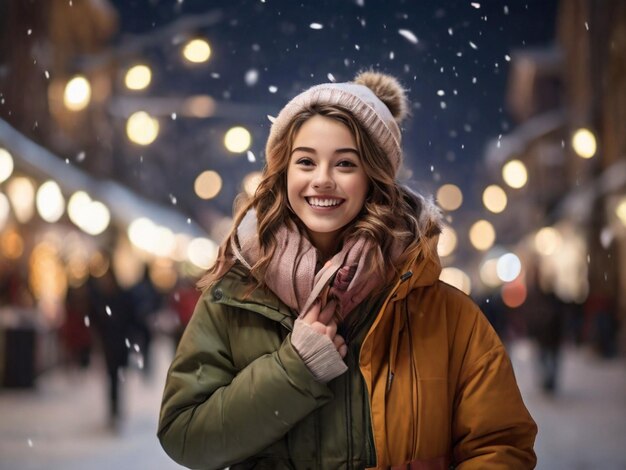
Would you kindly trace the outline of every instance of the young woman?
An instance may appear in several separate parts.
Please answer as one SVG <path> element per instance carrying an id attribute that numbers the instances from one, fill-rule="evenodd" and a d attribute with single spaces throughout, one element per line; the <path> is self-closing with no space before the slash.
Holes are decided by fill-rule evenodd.
<path id="1" fill-rule="evenodd" d="M 395 178 L 402 161 L 400 122 L 407 109 L 404 91 L 393 77 L 367 71 L 350 83 L 321 84 L 300 94 L 285 106 L 273 123 L 266 148 L 267 165 L 255 196 L 236 213 L 233 229 L 220 248 L 218 260 L 201 283 L 205 289 L 181 341 L 167 377 L 158 434 L 165 451 L 178 463 L 192 468 L 323 469 L 399 468 L 406 469 L 524 469 L 535 467 L 534 440 L 537 428 L 523 404 L 506 351 L 480 311 L 466 295 L 438 280 L 441 268 L 435 249 L 441 217 L 431 202 L 399 185 Z"/>

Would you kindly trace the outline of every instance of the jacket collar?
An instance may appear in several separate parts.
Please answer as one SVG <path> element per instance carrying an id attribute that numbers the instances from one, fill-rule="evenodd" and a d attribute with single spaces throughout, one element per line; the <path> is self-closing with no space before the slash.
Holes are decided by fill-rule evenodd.
<path id="1" fill-rule="evenodd" d="M 249 276 L 249 271 L 237 262 L 210 290 L 209 294 L 213 302 L 256 312 L 273 320 L 282 323 L 291 330 L 296 314 L 286 305 L 269 289 L 256 287 L 256 281 Z"/>

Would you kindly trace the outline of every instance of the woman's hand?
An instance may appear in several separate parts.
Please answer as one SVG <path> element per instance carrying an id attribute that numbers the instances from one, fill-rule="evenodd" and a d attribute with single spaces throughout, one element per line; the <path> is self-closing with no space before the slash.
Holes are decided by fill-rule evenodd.
<path id="1" fill-rule="evenodd" d="M 315 302 L 301 320 L 309 325 L 313 330 L 322 335 L 328 336 L 343 359 L 346 355 L 347 351 L 347 346 L 343 337 L 337 333 L 337 322 L 335 319 L 335 310 L 337 305 L 335 300 L 330 300 L 322 310 L 320 302 Z"/>

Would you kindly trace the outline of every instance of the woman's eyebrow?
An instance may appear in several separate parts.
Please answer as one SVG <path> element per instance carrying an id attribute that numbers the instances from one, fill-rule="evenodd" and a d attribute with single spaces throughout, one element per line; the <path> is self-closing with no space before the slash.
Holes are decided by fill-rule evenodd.
<path id="1" fill-rule="evenodd" d="M 349 153 L 353 153 L 359 156 L 359 153 L 357 149 L 353 148 L 338 148 L 340 149 L 336 149 L 334 153 L 337 154 Z M 309 152 L 310 153 L 317 154 L 317 152 L 314 148 L 306 147 L 298 147 L 293 149 L 292 148 L 291 154 L 292 154 L 297 151 Z"/>
<path id="2" fill-rule="evenodd" d="M 317 153 L 315 149 L 314 148 L 306 147 L 299 147 L 292 149 L 291 154 L 292 154 L 297 151 L 300 151 L 312 153 L 316 154 Z"/>

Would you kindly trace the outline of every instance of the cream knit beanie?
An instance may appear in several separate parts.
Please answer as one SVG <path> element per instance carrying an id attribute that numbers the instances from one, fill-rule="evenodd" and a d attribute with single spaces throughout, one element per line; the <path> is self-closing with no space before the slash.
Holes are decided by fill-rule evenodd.
<path id="1" fill-rule="evenodd" d="M 347 110 L 357 119 L 373 140 L 383 151 L 389 160 L 396 175 L 402 162 L 401 135 L 399 124 L 406 115 L 408 107 L 404 89 L 394 77 L 377 72 L 368 71 L 358 74 L 353 82 L 321 84 L 308 89 L 291 100 L 280 112 L 272 124 L 266 147 L 266 156 L 272 155 L 272 149 L 284 136 L 294 117 L 303 110 L 313 105 L 337 105 Z"/>

